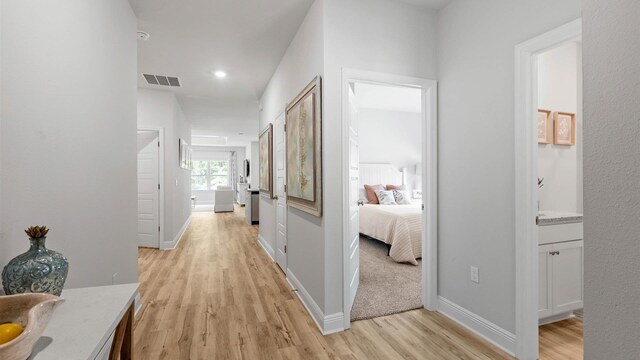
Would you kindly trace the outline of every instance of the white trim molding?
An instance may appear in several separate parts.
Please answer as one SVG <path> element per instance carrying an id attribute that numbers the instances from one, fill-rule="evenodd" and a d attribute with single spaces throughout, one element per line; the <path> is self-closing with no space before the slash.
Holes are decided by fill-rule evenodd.
<path id="1" fill-rule="evenodd" d="M 400 86 L 421 89 L 422 93 L 422 160 L 423 196 L 424 202 L 423 221 L 426 230 L 422 238 L 423 259 L 422 276 L 422 297 L 424 308 L 430 311 L 437 311 L 438 307 L 438 282 L 437 215 L 437 181 L 438 177 L 437 170 L 437 152 L 438 146 L 437 139 L 437 84 L 436 80 L 362 70 L 342 68 L 342 161 L 343 177 L 342 182 L 343 204 L 343 214 L 349 214 L 349 148 L 349 90 L 350 82 Z M 343 245 L 343 308 L 344 328 L 348 329 L 350 325 L 350 285 L 351 281 L 349 277 L 350 261 L 350 222 L 343 219 L 342 239 Z"/>
<path id="2" fill-rule="evenodd" d="M 190 224 L 192 217 L 192 215 L 190 215 L 174 238 L 173 241 L 169 242 L 161 242 L 161 250 L 171 250 L 175 249 L 181 240 L 188 227 Z"/>
<path id="3" fill-rule="evenodd" d="M 271 246 L 262 235 L 263 234 L 259 234 L 257 239 L 259 244 L 260 244 L 263 249 L 267 254 L 272 261 L 275 261 L 275 253 L 272 247 Z"/>
<path id="4" fill-rule="evenodd" d="M 515 51 L 515 221 L 515 254 L 516 276 L 515 296 L 516 324 L 516 343 L 515 354 L 517 359 L 538 359 L 538 231 L 535 221 L 537 214 L 537 176 L 538 172 L 537 145 L 537 126 L 536 117 L 538 107 L 537 98 L 537 55 L 543 52 L 573 41 L 580 41 L 582 34 L 582 20 L 578 19 L 516 46 Z"/>
<path id="5" fill-rule="evenodd" d="M 316 324 L 318 328 L 323 335 L 327 335 L 338 332 L 343 331 L 344 317 L 343 313 L 336 313 L 325 316 L 321 308 L 317 304 L 295 276 L 290 269 L 287 269 L 287 280 L 294 291 Z"/>
<path id="6" fill-rule="evenodd" d="M 445 298 L 439 296 L 439 312 L 471 331 L 485 340 L 496 346 L 511 355 L 514 355 L 516 340 L 516 336 L 512 333 L 456 304 Z"/>

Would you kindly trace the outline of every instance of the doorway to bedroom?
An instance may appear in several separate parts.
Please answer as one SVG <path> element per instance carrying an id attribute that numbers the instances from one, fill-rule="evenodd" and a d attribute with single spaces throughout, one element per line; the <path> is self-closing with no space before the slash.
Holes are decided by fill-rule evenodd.
<path id="1" fill-rule="evenodd" d="M 436 85 L 434 81 L 377 73 L 346 70 L 343 76 L 345 96 L 343 100 L 343 120 L 347 153 L 344 160 L 346 170 L 344 235 L 345 273 L 345 328 L 349 327 L 351 322 L 423 308 L 435 309 L 434 299 L 437 264 L 435 254 L 435 231 L 436 208 L 435 197 L 435 145 L 435 99 Z"/>

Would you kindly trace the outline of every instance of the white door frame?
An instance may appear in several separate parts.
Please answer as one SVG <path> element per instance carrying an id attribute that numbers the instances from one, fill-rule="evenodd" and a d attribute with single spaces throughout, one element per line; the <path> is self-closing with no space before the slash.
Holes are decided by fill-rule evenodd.
<path id="1" fill-rule="evenodd" d="M 582 20 L 578 19 L 516 46 L 515 51 L 515 215 L 515 232 L 516 287 L 515 285 L 516 345 L 515 354 L 518 359 L 538 359 L 538 231 L 536 223 L 538 194 L 536 177 L 538 173 L 537 124 L 536 120 L 538 104 L 537 93 L 538 88 L 537 79 L 537 54 L 573 41 L 580 41 L 582 34 Z"/>
<path id="2" fill-rule="evenodd" d="M 437 272 L 438 268 L 437 257 L 437 82 L 434 80 L 362 70 L 343 68 L 342 73 L 342 160 L 343 214 L 349 214 L 349 124 L 348 120 L 349 104 L 349 84 L 353 82 L 410 87 L 422 89 L 422 123 L 423 201 L 424 206 L 423 221 L 426 231 L 422 238 L 423 260 L 422 274 L 423 288 L 422 296 L 424 308 L 431 311 L 437 311 L 438 298 L 437 287 Z M 344 329 L 350 328 L 349 286 L 350 282 L 348 269 L 350 269 L 349 242 L 349 221 L 343 220 L 343 301 Z"/>
<path id="3" fill-rule="evenodd" d="M 279 267 L 278 258 L 278 203 L 280 200 L 276 187 L 278 159 L 277 158 L 277 143 L 276 138 L 278 135 L 277 122 L 282 116 L 284 120 L 285 131 L 283 133 L 284 138 L 283 140 L 284 156 L 283 161 L 284 171 L 284 184 L 286 184 L 287 174 L 286 158 L 287 154 L 286 144 L 287 140 L 286 127 L 286 112 L 284 109 L 275 119 L 273 123 L 273 135 L 274 139 L 273 143 L 274 147 L 273 158 L 274 156 L 273 162 L 275 169 L 273 173 L 274 180 L 275 210 L 276 208 L 275 219 L 275 229 L 276 233 L 274 253 L 274 261 Z M 283 192 L 285 211 L 284 210 L 285 235 L 285 248 L 288 243 L 288 212 L 287 193 Z M 284 274 L 288 274 L 288 251 L 285 251 L 284 256 L 285 268 L 280 267 Z"/>
<path id="4" fill-rule="evenodd" d="M 158 169 L 159 175 L 158 179 L 160 185 L 159 198 L 159 220 L 158 218 L 160 229 L 159 234 L 159 238 L 158 249 L 163 249 L 162 245 L 164 241 L 165 227 L 165 220 L 164 207 L 165 195 L 164 197 L 165 187 L 164 165 L 165 159 L 165 148 L 164 127 L 142 127 L 137 129 L 137 131 L 154 131 L 158 132 L 158 141 L 160 142 L 158 158 L 159 163 Z"/>

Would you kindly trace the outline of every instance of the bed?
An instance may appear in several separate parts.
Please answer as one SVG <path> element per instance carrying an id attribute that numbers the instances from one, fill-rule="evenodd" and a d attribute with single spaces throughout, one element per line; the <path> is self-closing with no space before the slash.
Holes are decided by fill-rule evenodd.
<path id="1" fill-rule="evenodd" d="M 395 262 L 407 263 L 418 265 L 417 259 L 422 258 L 422 237 L 423 227 L 421 203 L 407 205 L 381 205 L 365 204 L 359 207 L 359 232 L 366 236 L 385 243 L 390 246 L 389 255 Z M 360 164 L 360 188 L 364 190 L 364 184 L 406 184 L 403 173 L 388 164 Z"/>
<path id="2" fill-rule="evenodd" d="M 366 204 L 360 207 L 360 221 L 359 228 L 361 234 L 383 242 L 390 246 L 389 256 L 396 262 L 404 262 L 418 265 L 416 260 L 422 257 L 422 216 L 421 205 L 376 205 Z"/>

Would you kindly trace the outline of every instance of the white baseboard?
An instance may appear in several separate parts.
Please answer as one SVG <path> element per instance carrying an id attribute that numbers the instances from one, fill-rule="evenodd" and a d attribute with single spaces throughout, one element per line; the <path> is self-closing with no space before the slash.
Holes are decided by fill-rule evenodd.
<path id="1" fill-rule="evenodd" d="M 510 355 L 514 356 L 515 352 L 515 334 L 507 331 L 487 320 L 454 303 L 447 299 L 439 296 L 438 307 L 438 311 L 449 318 L 458 323 L 482 338 L 506 352 Z"/>
<path id="2" fill-rule="evenodd" d="M 258 237 L 258 241 L 267 254 L 271 259 L 273 261 L 275 261 L 275 253 L 273 249 L 270 245 L 262 235 L 263 234 L 259 234 Z"/>
<path id="3" fill-rule="evenodd" d="M 323 335 L 328 335 L 334 333 L 339 332 L 344 330 L 344 316 L 342 312 L 325 316 L 323 312 L 304 287 L 291 271 L 290 269 L 287 269 L 287 280 L 298 296 L 301 301 L 316 324 L 318 328 Z"/>
<path id="4" fill-rule="evenodd" d="M 161 250 L 171 250 L 175 249 L 182 238 L 191 221 L 192 216 L 190 215 L 180 230 L 171 242 L 162 242 L 161 246 Z"/>
<path id="5" fill-rule="evenodd" d="M 327 335 L 339 332 L 344 331 L 344 314 L 341 312 L 335 313 L 330 315 L 324 316 L 324 325 L 323 335 Z"/>
<path id="6" fill-rule="evenodd" d="M 539 320 L 539 324 L 540 326 L 560 321 L 569 319 L 575 316 L 573 311 L 572 311 L 564 313 L 555 315 L 546 318 L 540 319 Z"/>

